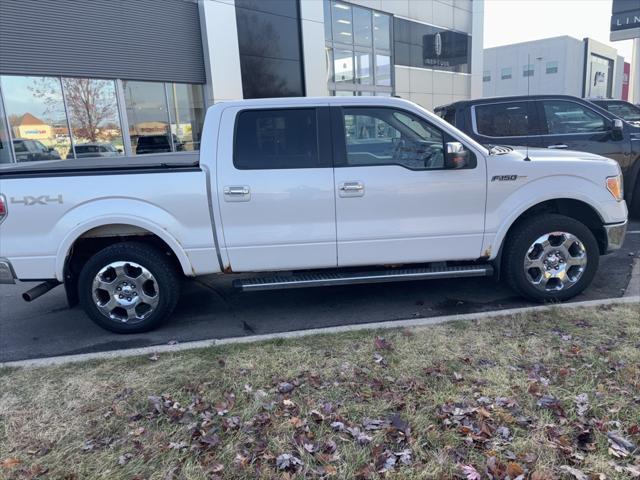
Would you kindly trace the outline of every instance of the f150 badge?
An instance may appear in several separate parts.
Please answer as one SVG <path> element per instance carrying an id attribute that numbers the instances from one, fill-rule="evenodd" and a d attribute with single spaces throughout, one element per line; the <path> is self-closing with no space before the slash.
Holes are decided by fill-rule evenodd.
<path id="1" fill-rule="evenodd" d="M 16 204 L 24 204 L 25 206 L 42 205 L 46 205 L 52 203 L 56 203 L 63 204 L 63 198 L 62 194 L 55 196 L 46 195 L 36 196 L 26 196 L 19 198 L 11 197 L 11 203 Z"/>
<path id="2" fill-rule="evenodd" d="M 497 181 L 515 181 L 519 178 L 527 178 L 523 176 L 513 175 L 494 175 L 491 180 L 492 182 Z"/>

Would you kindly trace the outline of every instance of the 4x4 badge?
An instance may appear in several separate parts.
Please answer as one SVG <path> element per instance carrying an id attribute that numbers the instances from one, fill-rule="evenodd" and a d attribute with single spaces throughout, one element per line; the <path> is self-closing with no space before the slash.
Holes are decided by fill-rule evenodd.
<path id="1" fill-rule="evenodd" d="M 25 196 L 21 198 L 17 198 L 11 197 L 11 203 L 18 204 L 24 204 L 25 206 L 42 205 L 46 205 L 50 203 L 56 203 L 63 204 L 63 198 L 62 194 L 55 196 L 44 195 L 38 196 Z"/>

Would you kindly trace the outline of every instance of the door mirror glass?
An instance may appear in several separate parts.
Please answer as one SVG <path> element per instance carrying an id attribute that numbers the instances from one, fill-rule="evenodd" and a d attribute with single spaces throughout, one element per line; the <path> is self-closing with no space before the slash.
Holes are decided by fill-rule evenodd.
<path id="1" fill-rule="evenodd" d="M 618 135 L 622 135 L 623 131 L 623 121 L 620 119 L 615 119 L 613 120 L 612 129 L 613 133 Z"/>
<path id="2" fill-rule="evenodd" d="M 454 141 L 446 143 L 446 162 L 445 164 L 447 168 L 454 169 L 466 168 L 469 164 L 469 151 L 465 148 L 463 144 L 459 142 Z"/>

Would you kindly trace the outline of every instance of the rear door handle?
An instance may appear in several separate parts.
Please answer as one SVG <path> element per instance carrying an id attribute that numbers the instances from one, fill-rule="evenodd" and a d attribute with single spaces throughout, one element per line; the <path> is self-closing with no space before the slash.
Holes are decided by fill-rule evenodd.
<path id="1" fill-rule="evenodd" d="M 564 144 L 553 144 L 555 145 L 550 145 L 546 148 L 551 149 L 564 149 L 568 148 L 568 146 Z"/>
<path id="2" fill-rule="evenodd" d="M 230 202 L 244 202 L 249 201 L 251 197 L 250 192 L 249 186 L 224 186 L 223 190 L 225 201 Z"/>
<path id="3" fill-rule="evenodd" d="M 365 187 L 363 183 L 358 181 L 348 181 L 350 182 L 345 182 L 339 185 L 339 191 L 340 189 L 339 195 L 342 197 L 352 197 L 363 196 Z"/>

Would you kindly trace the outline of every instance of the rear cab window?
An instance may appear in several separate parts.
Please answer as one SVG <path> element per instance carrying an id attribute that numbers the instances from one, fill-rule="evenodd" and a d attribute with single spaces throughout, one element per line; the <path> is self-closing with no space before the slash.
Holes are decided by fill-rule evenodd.
<path id="1" fill-rule="evenodd" d="M 531 102 L 527 101 L 519 101 L 515 102 L 504 102 L 492 104 L 481 104 L 473 106 L 475 122 L 474 129 L 476 133 L 484 136 L 497 138 L 504 137 L 523 137 L 527 136 L 538 135 L 535 121 L 534 108 Z"/>
<path id="2" fill-rule="evenodd" d="M 288 109 L 248 110 L 239 112 L 236 121 L 234 144 L 234 167 L 241 170 L 254 169 L 281 169 L 331 167 L 331 161 L 326 162 L 326 157 L 320 154 L 318 138 L 318 116 L 316 108 L 290 108 Z"/>

